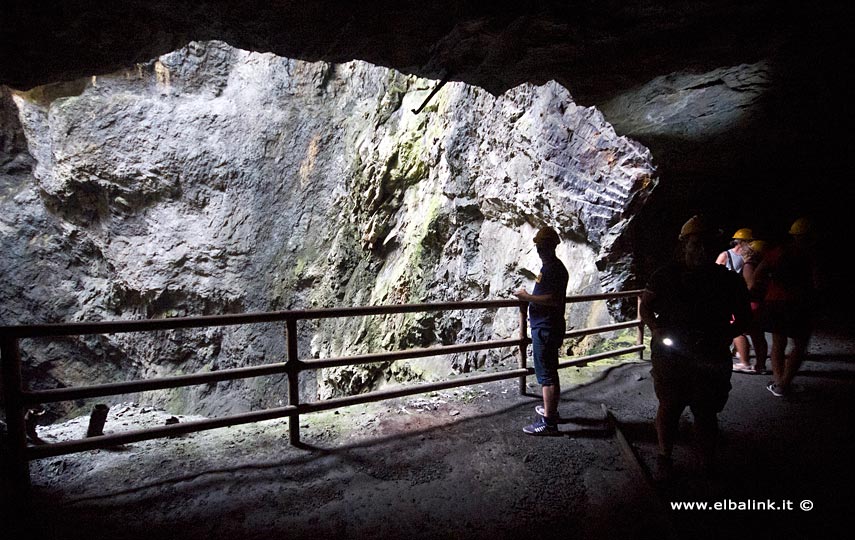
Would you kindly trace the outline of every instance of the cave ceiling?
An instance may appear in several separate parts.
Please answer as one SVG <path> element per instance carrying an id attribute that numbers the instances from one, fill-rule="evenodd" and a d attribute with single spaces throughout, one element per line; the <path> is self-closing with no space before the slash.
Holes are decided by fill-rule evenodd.
<path id="1" fill-rule="evenodd" d="M 77 77 L 108 72 L 167 53 L 193 40 L 219 39 L 238 47 L 312 61 L 342 62 L 358 59 L 426 77 L 464 81 L 497 94 L 524 82 L 541 83 L 554 78 L 567 87 L 580 102 L 594 103 L 660 75 L 689 69 L 698 71 L 768 58 L 784 61 L 785 48 L 806 45 L 834 21 L 835 13 L 823 11 L 816 3 L 809 14 L 784 2 L 758 1 L 709 1 L 657 2 L 635 0 L 511 2 L 433 1 L 216 1 L 128 0 L 119 2 L 11 0 L 2 19 L 3 49 L 0 83 L 20 89 Z"/>
<path id="2" fill-rule="evenodd" d="M 653 80 L 675 74 L 703 74 L 719 68 L 764 62 L 770 73 L 768 91 L 761 108 L 744 124 L 730 127 L 731 131 L 688 140 L 677 134 L 638 136 L 658 156 L 662 174 L 672 174 L 676 191 L 695 192 L 699 177 L 724 190 L 757 186 L 749 196 L 764 196 L 771 188 L 781 201 L 801 201 L 819 179 L 835 184 L 851 148 L 851 139 L 839 136 L 849 127 L 851 112 L 842 74 L 849 61 L 848 19 L 843 2 L 713 1 L 698 0 L 658 2 L 640 0 L 507 2 L 372 0 L 357 2 L 317 1 L 208 1 L 136 0 L 100 2 L 73 0 L 36 2 L 13 0 L 0 9 L 0 84 L 21 90 L 48 83 L 111 72 L 176 49 L 193 40 L 221 40 L 240 48 L 311 61 L 343 62 L 357 59 L 438 80 L 464 81 L 497 94 L 525 82 L 538 84 L 554 79 L 567 88 L 580 105 L 600 105 Z M 616 129 L 633 135 L 632 128 L 615 120 Z M 679 188 L 681 176 L 692 178 L 691 188 Z"/>

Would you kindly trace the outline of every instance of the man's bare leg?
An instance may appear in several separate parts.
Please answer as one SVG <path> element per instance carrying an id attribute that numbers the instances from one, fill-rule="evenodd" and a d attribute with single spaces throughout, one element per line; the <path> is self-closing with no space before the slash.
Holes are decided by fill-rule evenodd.
<path id="1" fill-rule="evenodd" d="M 743 335 L 733 338 L 733 343 L 736 349 L 741 365 L 745 368 L 750 368 L 751 366 L 749 358 L 750 350 L 749 343 L 747 337 Z"/>
<path id="2" fill-rule="evenodd" d="M 543 406 L 547 418 L 554 419 L 558 419 L 558 404 L 560 393 L 560 385 L 556 383 L 551 385 L 542 387 L 542 392 L 544 405 Z"/>
<path id="3" fill-rule="evenodd" d="M 673 450 L 682 410 L 675 407 L 664 405 L 660 402 L 655 419 L 655 424 L 659 447 L 659 455 L 670 459 Z"/>
<path id="4" fill-rule="evenodd" d="M 708 411 L 703 411 L 699 414 L 693 410 L 695 432 L 701 452 L 702 462 L 706 472 L 713 472 L 715 465 L 715 460 L 718 437 L 718 421 L 716 413 Z"/>
<path id="5" fill-rule="evenodd" d="M 782 334 L 772 333 L 772 345 L 770 354 L 771 366 L 773 374 L 773 381 L 777 384 L 781 386 L 784 382 L 785 356 L 785 352 L 788 340 L 787 336 Z"/>
<path id="6" fill-rule="evenodd" d="M 761 329 L 751 334 L 751 342 L 755 352 L 755 361 L 754 370 L 758 373 L 765 371 L 768 352 L 768 345 L 765 336 L 765 334 Z"/>
<path id="7" fill-rule="evenodd" d="M 808 344 L 807 340 L 803 338 L 796 338 L 794 341 L 794 346 L 791 354 L 786 356 L 783 374 L 780 384 L 785 388 L 789 388 L 794 378 L 798 372 L 805 358 Z"/>

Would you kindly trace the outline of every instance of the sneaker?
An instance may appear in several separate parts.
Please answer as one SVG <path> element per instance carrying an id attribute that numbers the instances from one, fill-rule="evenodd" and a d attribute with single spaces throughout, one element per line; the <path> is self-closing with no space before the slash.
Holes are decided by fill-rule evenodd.
<path id="1" fill-rule="evenodd" d="M 541 416 L 541 417 L 546 418 L 545 411 L 543 405 L 537 405 L 535 408 L 536 413 Z M 556 415 L 556 421 L 560 423 L 563 419 L 561 418 L 560 413 Z"/>
<path id="2" fill-rule="evenodd" d="M 766 387 L 774 396 L 778 397 L 782 397 L 786 394 L 784 388 L 777 384 L 773 382 Z"/>
<path id="3" fill-rule="evenodd" d="M 733 371 L 738 372 L 750 373 L 754 373 L 754 371 L 752 367 L 751 366 L 747 366 L 741 363 L 742 362 L 738 362 L 733 364 L 732 369 Z"/>
<path id="4" fill-rule="evenodd" d="M 532 435 L 557 435 L 561 433 L 556 424 L 549 424 L 541 417 L 534 423 L 523 428 L 524 433 Z"/>

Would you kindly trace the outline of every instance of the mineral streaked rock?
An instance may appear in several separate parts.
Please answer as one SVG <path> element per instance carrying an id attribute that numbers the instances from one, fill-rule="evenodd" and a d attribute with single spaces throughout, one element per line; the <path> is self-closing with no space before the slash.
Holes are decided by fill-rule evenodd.
<path id="1" fill-rule="evenodd" d="M 309 63 L 235 49 L 221 42 L 198 43 L 119 73 L 13 95 L 30 155 L 36 161 L 31 170 L 4 176 L 1 225 L 4 254 L 0 316 L 4 324 L 178 316 L 300 308 L 507 297 L 518 286 L 528 286 L 539 265 L 530 237 L 543 223 L 558 227 L 564 240 L 558 250 L 571 272 L 570 295 L 621 288 L 629 260 L 610 251 L 656 183 L 648 149 L 616 134 L 596 109 L 577 106 L 560 84 L 522 85 L 498 97 L 461 83 L 447 83 L 418 116 L 414 112 L 437 83 L 360 62 L 343 64 Z M 47 386 L 196 372 L 283 360 L 286 351 L 279 324 L 140 335 L 126 334 L 30 345 L 25 351 L 28 370 Z M 405 346 L 427 346 L 512 335 L 516 328 L 516 310 L 501 310 L 300 323 L 301 356 L 328 357 Z M 360 390 L 390 381 L 468 370 L 511 354 L 507 351 L 414 362 L 335 369 L 304 380 L 304 399 Z M 283 378 L 266 378 L 216 384 L 159 394 L 153 400 L 181 410 L 213 414 L 281 403 L 287 393 Z M 570 311 L 571 324 L 608 319 L 605 309 L 577 306 Z"/>

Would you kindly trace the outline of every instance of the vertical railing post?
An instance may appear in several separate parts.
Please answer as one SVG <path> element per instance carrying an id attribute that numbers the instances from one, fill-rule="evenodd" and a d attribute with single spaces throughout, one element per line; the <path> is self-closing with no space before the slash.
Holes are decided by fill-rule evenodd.
<path id="1" fill-rule="evenodd" d="M 519 325 L 520 329 L 519 358 L 519 366 L 522 370 L 527 368 L 527 349 L 528 331 L 527 322 L 528 302 L 520 302 L 519 309 Z M 526 376 L 524 375 L 519 377 L 519 391 L 520 395 L 526 395 Z"/>
<path id="2" fill-rule="evenodd" d="M 28 493 L 30 484 L 29 465 L 26 455 L 26 425 L 24 417 L 25 413 L 22 395 L 23 391 L 19 345 L 17 338 L 4 336 L 0 342 L 0 362 L 2 362 L 2 389 L 6 415 L 8 449 L 7 462 L 2 465 L 7 469 L 6 473 L 10 487 L 17 493 L 23 495 Z"/>
<path id="3" fill-rule="evenodd" d="M 296 319 L 290 317 L 286 322 L 287 359 L 285 368 L 288 378 L 288 399 L 289 405 L 296 406 L 300 405 L 299 394 L 299 378 L 300 368 L 298 355 L 297 338 L 297 330 Z M 292 446 L 300 444 L 299 415 L 295 413 L 289 417 L 289 441 Z"/>
<path id="4" fill-rule="evenodd" d="M 637 345 L 644 345 L 644 331 L 645 323 L 641 319 L 641 303 L 642 297 L 640 294 L 637 298 L 637 317 L 639 320 L 637 340 Z M 644 349 L 639 350 L 639 359 L 644 361 Z"/>

